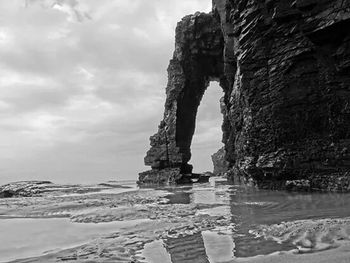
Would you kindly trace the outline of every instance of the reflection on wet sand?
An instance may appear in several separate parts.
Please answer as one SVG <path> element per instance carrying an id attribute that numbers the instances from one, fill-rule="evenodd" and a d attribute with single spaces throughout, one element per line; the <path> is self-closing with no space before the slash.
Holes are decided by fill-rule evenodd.
<path id="1" fill-rule="evenodd" d="M 210 231 L 204 231 L 201 233 L 196 233 L 192 235 L 184 236 L 177 238 L 168 238 L 163 241 L 163 245 L 166 249 L 167 253 L 169 254 L 170 262 L 175 263 L 190 263 L 194 262 L 198 263 L 221 262 L 227 262 L 234 259 L 234 242 L 231 234 L 227 234 Z M 165 263 L 169 261 L 163 262 Z"/>
<path id="2" fill-rule="evenodd" d="M 171 257 L 171 261 L 174 263 L 190 263 L 194 262 L 203 263 L 209 263 L 206 253 L 205 247 L 202 235 L 201 233 L 194 233 L 196 234 L 180 237 L 182 238 L 168 238 L 164 240 L 165 246 L 167 250 Z"/>
<path id="3" fill-rule="evenodd" d="M 55 231 L 44 231 L 37 218 L 44 218 L 48 220 L 64 216 L 67 226 L 73 228 L 72 233 L 78 229 L 87 227 L 83 222 L 94 222 L 99 224 L 91 228 L 91 236 L 85 236 L 78 231 L 82 246 L 62 250 L 65 246 L 46 255 L 39 255 L 52 247 L 42 249 L 39 241 L 37 249 L 31 248 L 21 256 L 38 255 L 30 261 L 26 259 L 17 262 L 56 262 L 62 259 L 71 262 L 106 262 L 186 263 L 239 262 L 258 262 L 257 258 L 265 263 L 271 258 L 277 262 L 279 258 L 287 258 L 277 253 L 281 251 L 316 252 L 315 259 L 321 249 L 328 248 L 332 251 L 341 251 L 333 248 L 350 240 L 350 194 L 300 193 L 291 193 L 283 191 L 268 191 L 240 185 L 234 185 L 214 178 L 211 182 L 204 184 L 195 184 L 191 186 L 135 190 L 121 193 L 112 189 L 94 194 L 59 193 L 29 198 L 0 199 L 0 213 L 4 219 L 32 217 L 35 224 L 30 229 L 51 239 L 55 239 Z M 126 223 L 136 219 L 148 220 L 132 227 L 122 227 L 118 224 L 105 225 L 100 223 L 121 221 Z M 14 255 L 15 248 L 4 241 L 3 254 Z M 302 258 L 311 258 L 288 256 L 289 262 L 304 262 Z M 29 231 L 23 231 L 22 241 L 31 239 Z M 105 228 L 104 236 L 93 239 L 94 234 L 101 234 L 100 228 Z M 8 233 L 2 238 L 9 241 L 12 234 Z M 274 253 L 274 257 L 262 255 Z M 342 250 L 343 256 L 350 255 Z"/>
<path id="4" fill-rule="evenodd" d="M 235 231 L 230 235 L 226 235 L 225 241 L 221 246 L 217 246 L 218 240 L 209 240 L 205 238 L 205 232 L 197 233 L 193 235 L 175 238 L 170 238 L 164 241 L 165 245 L 171 258 L 172 262 L 216 262 L 219 255 L 218 253 L 212 257 L 209 256 L 209 251 L 215 251 L 212 247 L 221 248 L 221 254 L 227 254 L 225 260 L 253 257 L 259 255 L 268 255 L 280 251 L 290 251 L 297 248 L 296 244 L 287 239 L 277 243 L 273 238 L 266 238 L 266 236 L 257 236 L 253 230 L 265 226 L 277 224 L 285 221 L 289 222 L 302 219 L 309 220 L 325 218 L 345 217 L 350 216 L 350 194 L 324 193 L 295 193 L 283 191 L 268 191 L 240 185 L 230 185 L 226 182 L 218 181 L 210 184 L 202 185 L 196 185 L 176 192 L 170 201 L 176 203 L 175 200 L 197 204 L 219 204 L 226 205 L 230 209 L 226 210 L 224 206 L 203 209 L 198 213 L 206 213 L 211 215 L 225 213 L 231 218 L 231 224 L 235 226 Z M 214 231 L 206 231 L 212 235 Z"/>
<path id="5" fill-rule="evenodd" d="M 345 218 L 350 216 L 350 194 L 324 193 L 293 193 L 281 191 L 269 191 L 240 187 L 236 186 L 236 191 L 230 196 L 231 218 L 232 222 L 237 226 L 234 234 L 235 250 L 235 257 L 239 258 L 260 255 L 265 255 L 280 251 L 290 251 L 298 247 L 299 251 L 311 250 L 324 241 L 315 241 L 311 246 L 309 241 L 304 241 L 301 246 L 297 246 L 296 238 L 287 238 L 290 235 L 294 235 L 298 230 L 298 237 L 306 236 L 309 230 L 306 226 L 315 221 L 314 225 L 325 225 L 317 222 L 324 222 L 320 219 L 335 218 Z M 283 233 L 284 228 L 279 229 L 277 226 L 284 222 L 290 222 L 294 226 L 294 221 L 303 220 L 305 221 L 295 223 L 299 228 L 296 230 L 292 229 Z M 326 235 L 334 222 L 316 231 L 321 232 L 313 234 L 318 236 Z M 266 235 L 256 235 L 256 228 L 268 231 L 271 227 L 273 233 L 268 239 Z M 288 236 L 276 243 L 277 238 L 271 238 L 274 236 L 284 235 Z"/>

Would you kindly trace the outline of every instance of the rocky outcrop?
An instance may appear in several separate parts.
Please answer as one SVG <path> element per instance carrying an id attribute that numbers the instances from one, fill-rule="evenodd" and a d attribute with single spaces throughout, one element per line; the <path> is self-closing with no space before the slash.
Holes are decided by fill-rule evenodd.
<path id="1" fill-rule="evenodd" d="M 166 168 L 162 169 L 159 169 L 155 171 L 153 170 L 147 171 L 139 174 L 139 178 L 138 183 L 142 185 L 154 185 L 158 184 L 163 185 L 175 184 L 181 179 L 181 175 L 180 168 Z"/>
<path id="2" fill-rule="evenodd" d="M 221 176 L 225 174 L 228 170 L 229 168 L 229 164 L 226 160 L 226 152 L 224 147 L 223 147 L 220 149 L 215 153 L 211 156 L 213 164 L 214 169 L 213 170 L 213 174 L 217 176 Z"/>
<path id="3" fill-rule="evenodd" d="M 52 185 L 52 183 L 48 181 L 22 181 L 20 182 L 15 182 L 0 186 L 0 198 L 21 197 L 28 197 L 37 196 L 41 194 L 46 191 L 46 189 Z"/>
<path id="4" fill-rule="evenodd" d="M 261 185 L 268 181 L 288 181 L 309 179 L 318 176 L 332 178 L 345 178 L 350 170 L 350 30 L 350 0 L 213 0 L 213 12 L 206 14 L 199 13 L 184 18 L 179 24 L 176 31 L 176 49 L 168 70 L 169 74 L 164 119 L 159 127 L 158 133 L 151 138 L 151 148 L 144 161 L 155 171 L 172 166 L 181 167 L 181 173 L 189 171 L 190 149 L 191 141 L 194 130 L 197 109 L 206 87 L 211 80 L 219 80 L 225 94 L 221 105 L 224 121 L 222 126 L 226 155 L 232 176 L 237 176 L 251 180 Z"/>
<path id="5" fill-rule="evenodd" d="M 49 181 L 20 181 L 18 182 L 14 182 L 3 185 L 0 186 L 0 198 L 23 197 L 41 197 L 54 194 L 58 195 L 62 195 L 96 193 L 105 190 L 109 191 L 117 188 L 120 189 L 128 189 L 132 187 L 119 185 L 117 181 L 109 181 L 105 183 L 101 183 L 97 185 L 86 185 L 74 184 L 70 185 L 62 184 L 56 184 Z"/>
<path id="6" fill-rule="evenodd" d="M 308 178 L 315 175 L 342 176 L 350 169 L 350 157 L 348 149 L 350 145 L 350 73 L 350 33 L 345 29 L 350 23 L 350 1 L 301 1 L 214 1 L 217 5 L 223 25 L 232 30 L 225 33 L 227 44 L 232 42 L 233 53 L 236 59 L 237 68 L 233 82 L 228 85 L 232 88 L 227 110 L 230 119 L 225 142 L 233 173 L 254 179 L 259 183 L 268 180 L 291 180 Z"/>
<path id="7" fill-rule="evenodd" d="M 145 164 L 152 167 L 152 170 L 145 173 L 141 173 L 139 179 L 139 184 L 150 183 L 150 180 L 145 181 L 144 178 L 157 178 L 163 174 L 162 169 L 171 168 L 173 172 L 180 168 L 179 174 L 190 174 L 192 171 L 192 166 L 188 164 L 191 157 L 190 147 L 195 128 L 195 122 L 197 110 L 204 93 L 211 80 L 219 80 L 223 75 L 223 37 L 219 21 L 211 14 L 197 13 L 185 17 L 177 24 L 176 35 L 175 51 L 168 68 L 168 83 L 166 89 L 166 98 L 164 117 L 159 126 L 157 134 L 150 138 L 151 144 L 151 148 L 147 153 L 145 160 Z M 159 183 L 157 180 L 153 183 Z"/>

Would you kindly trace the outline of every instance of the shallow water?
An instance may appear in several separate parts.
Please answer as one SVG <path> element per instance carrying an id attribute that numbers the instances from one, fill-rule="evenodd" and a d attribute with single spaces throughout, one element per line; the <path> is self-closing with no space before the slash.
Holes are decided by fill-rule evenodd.
<path id="1" fill-rule="evenodd" d="M 225 235 L 210 231 L 203 231 L 202 233 L 198 233 L 181 239 L 181 243 L 176 241 L 176 239 L 168 239 L 165 241 L 160 241 L 158 240 L 146 245 L 142 255 L 145 257 L 144 262 L 164 263 L 197 262 L 228 262 L 234 259 L 234 243 L 230 235 Z"/>
<path id="2" fill-rule="evenodd" d="M 238 185 L 231 185 L 224 181 L 213 181 L 209 184 L 173 189 L 174 195 L 168 198 L 173 204 L 180 200 L 181 203 L 211 204 L 224 204 L 215 208 L 204 209 L 200 212 L 214 215 L 229 214 L 234 230 L 229 233 L 221 233 L 222 241 L 204 237 L 210 233 L 215 236 L 219 231 L 206 231 L 195 237 L 196 250 L 194 254 L 197 259 L 189 259 L 189 262 L 203 262 L 199 259 L 205 252 L 207 262 L 225 262 L 233 259 L 251 257 L 259 255 L 265 255 L 280 251 L 289 251 L 298 247 L 292 239 L 278 242 L 272 238 L 266 238 L 253 234 L 254 230 L 262 226 L 268 227 L 285 222 L 294 222 L 300 220 L 305 220 L 295 231 L 304 232 L 299 235 L 303 235 L 310 230 L 302 228 L 311 222 L 324 219 L 346 218 L 350 216 L 350 194 L 338 193 L 300 193 L 281 191 L 260 190 L 255 188 Z M 181 255 L 194 244 L 183 242 L 183 237 L 176 240 L 172 240 L 172 246 L 177 245 L 175 252 L 168 249 L 168 253 L 175 254 L 173 262 L 186 262 L 176 259 L 177 255 Z M 349 227 L 347 223 L 342 225 L 338 223 L 337 227 L 343 228 L 342 232 Z M 220 253 L 210 257 L 211 251 L 217 250 L 220 246 Z M 322 235 L 331 231 L 327 229 L 322 229 Z M 346 239 L 350 236 L 346 233 L 346 237 L 342 236 L 341 239 Z M 224 259 L 220 259 L 220 255 L 226 255 Z M 331 227 L 331 224 L 324 228 Z M 314 244 L 315 247 L 320 244 Z"/>
<path id="3" fill-rule="evenodd" d="M 129 227 L 145 220 L 137 220 L 125 222 L 116 222 L 93 224 L 95 223 L 84 224 L 72 223 L 69 219 L 61 218 L 37 219 L 30 219 L 24 218 L 22 219 L 0 219 L 0 262 L 4 262 L 21 258 L 31 257 L 84 244 L 88 240 L 94 239 L 105 234 L 109 234 L 123 227 Z"/>
<path id="4" fill-rule="evenodd" d="M 281 191 L 270 191 L 230 184 L 219 178 L 212 178 L 209 183 L 187 186 L 137 190 L 133 184 L 130 188 L 113 188 L 94 193 L 82 194 L 61 194 L 56 197 L 40 197 L 32 199 L 12 199 L 8 202 L 0 202 L 0 212 L 4 218 L 9 215 L 13 215 L 14 219 L 0 219 L 0 245 L 0 262 L 35 256 L 39 259 L 33 262 L 56 262 L 62 255 L 68 258 L 76 252 L 74 248 L 84 244 L 83 252 L 92 253 L 85 259 L 68 260 L 67 262 L 93 262 L 96 258 L 100 259 L 100 251 L 105 251 L 104 256 L 99 262 L 109 262 L 112 257 L 126 259 L 136 255 L 135 262 L 164 263 L 241 262 L 256 262 L 256 256 L 269 255 L 273 253 L 292 251 L 300 253 L 332 253 L 323 250 L 335 251 L 342 242 L 350 244 L 350 194 L 324 193 L 296 193 Z M 289 262 L 317 262 L 301 256 L 288 258 Z M 39 218 L 47 215 L 54 217 L 63 213 L 68 218 Z M 343 256 L 350 258 L 350 252 L 343 251 Z M 41 258 L 49 251 L 53 257 Z M 71 221 L 84 222 L 99 222 L 99 224 L 85 223 L 75 223 Z M 282 262 L 275 254 L 273 262 Z M 35 219 L 21 218 L 17 217 L 40 217 Z M 66 248 L 73 248 L 72 251 L 64 252 Z M 264 257 L 260 260 L 265 260 L 270 257 Z"/>

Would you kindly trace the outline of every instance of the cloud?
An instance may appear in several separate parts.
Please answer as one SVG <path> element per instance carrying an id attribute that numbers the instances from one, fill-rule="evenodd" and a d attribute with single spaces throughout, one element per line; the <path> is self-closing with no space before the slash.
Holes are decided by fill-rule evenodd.
<path id="1" fill-rule="evenodd" d="M 148 147 L 148 137 L 154 133 L 162 116 L 167 78 L 166 69 L 174 48 L 174 35 L 176 23 L 185 15 L 199 11 L 210 11 L 211 1 L 193 0 L 172 1 L 168 0 L 129 0 L 13 0 L 0 2 L 0 183 L 7 180 L 50 178 L 55 181 L 100 181 L 116 176 L 122 178 L 136 178 L 138 172 L 144 170 L 143 157 Z M 209 110 L 197 125 L 200 138 L 210 138 L 215 132 L 208 128 L 216 117 Z M 210 103 L 202 106 L 210 109 L 214 106 Z"/>
<path id="2" fill-rule="evenodd" d="M 25 0 L 25 7 L 28 8 L 32 7 L 34 5 L 39 5 L 43 8 L 51 8 L 59 11 L 66 14 L 67 16 L 67 20 L 71 22 L 82 22 L 87 19 L 91 19 L 91 17 L 87 9 L 87 6 L 82 3 L 84 2 L 80 2 L 76 0 Z"/>

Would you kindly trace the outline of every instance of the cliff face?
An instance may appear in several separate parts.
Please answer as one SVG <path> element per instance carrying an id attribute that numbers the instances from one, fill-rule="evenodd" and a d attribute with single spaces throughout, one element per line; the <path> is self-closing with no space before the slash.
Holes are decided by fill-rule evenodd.
<path id="1" fill-rule="evenodd" d="M 152 166 L 153 172 L 168 167 L 180 167 L 180 173 L 189 172 L 190 148 L 198 105 L 210 80 L 219 80 L 225 94 L 221 106 L 224 117 L 222 128 L 227 160 L 231 169 L 231 175 L 251 179 L 260 184 L 270 181 L 281 181 L 307 179 L 316 187 L 325 188 L 331 177 L 343 182 L 334 188 L 350 189 L 350 70 L 350 0 L 213 0 L 213 12 L 209 14 L 199 14 L 185 17 L 178 25 L 176 32 L 176 50 L 168 68 L 169 76 L 164 118 L 156 135 L 151 138 L 151 148 L 145 159 L 145 164 Z"/>
<path id="2" fill-rule="evenodd" d="M 226 160 L 226 152 L 224 147 L 220 149 L 215 153 L 211 156 L 213 164 L 214 169 L 213 170 L 213 174 L 217 176 L 221 176 L 228 172 L 229 167 L 229 163 Z"/>

